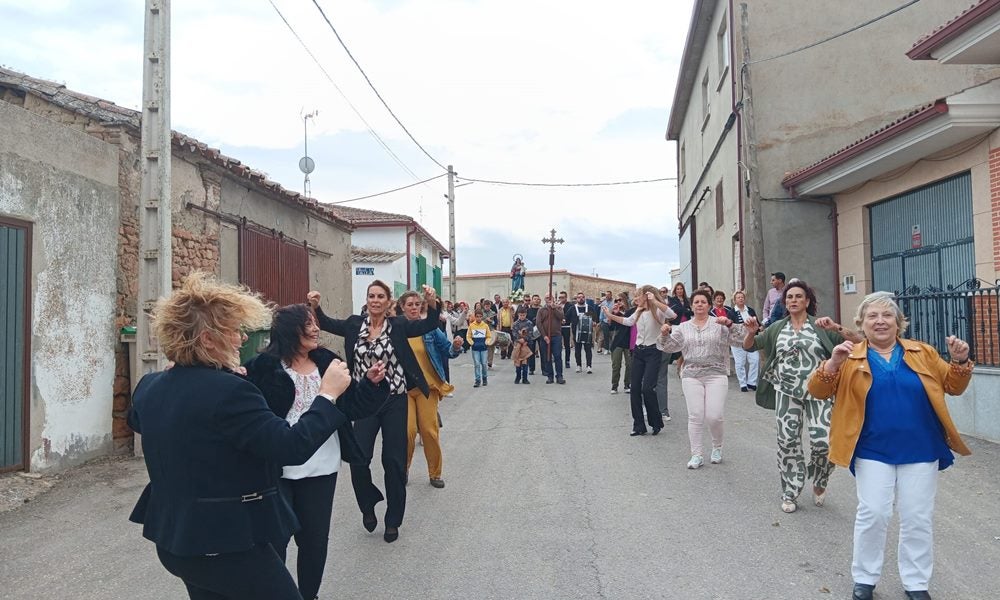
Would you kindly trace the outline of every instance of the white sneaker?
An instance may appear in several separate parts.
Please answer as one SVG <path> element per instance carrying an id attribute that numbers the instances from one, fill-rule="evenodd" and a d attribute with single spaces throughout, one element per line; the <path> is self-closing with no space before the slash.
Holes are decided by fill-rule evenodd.
<path id="1" fill-rule="evenodd" d="M 692 455 L 691 459 L 688 461 L 687 466 L 688 469 L 697 469 L 701 467 L 704 463 L 702 455 Z"/>
<path id="2" fill-rule="evenodd" d="M 617 389 L 612 389 L 610 392 L 611 395 L 616 395 L 618 393 Z"/>
<path id="3" fill-rule="evenodd" d="M 722 448 L 713 448 L 711 453 L 710 460 L 711 464 L 718 464 L 722 462 Z"/>
<path id="4" fill-rule="evenodd" d="M 586 372 L 589 374 L 593 373 L 592 372 L 592 368 L 589 366 L 586 367 Z"/>
<path id="5" fill-rule="evenodd" d="M 575 371 L 576 373 L 580 373 L 582 372 L 582 368 L 579 366 L 578 366 Z"/>
<path id="6" fill-rule="evenodd" d="M 664 421 L 667 422 L 671 421 L 672 419 L 670 415 L 664 415 L 663 418 Z"/>
<path id="7" fill-rule="evenodd" d="M 624 389 L 624 393 L 626 393 L 627 394 L 631 392 L 631 388 L 626 386 Z"/>

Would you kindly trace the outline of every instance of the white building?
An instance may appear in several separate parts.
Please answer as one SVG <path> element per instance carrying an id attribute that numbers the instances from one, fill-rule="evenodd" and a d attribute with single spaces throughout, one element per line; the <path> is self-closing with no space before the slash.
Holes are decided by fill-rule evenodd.
<path id="1" fill-rule="evenodd" d="M 337 206 L 332 208 L 335 214 L 351 224 L 354 228 L 351 241 L 351 266 L 353 310 L 356 315 L 365 304 L 367 288 L 372 281 L 380 280 L 392 287 L 393 297 L 398 298 L 406 290 L 415 289 L 424 284 L 434 287 L 438 294 L 442 294 L 442 272 L 444 259 L 449 257 L 447 249 L 410 216 L 349 207 Z"/>

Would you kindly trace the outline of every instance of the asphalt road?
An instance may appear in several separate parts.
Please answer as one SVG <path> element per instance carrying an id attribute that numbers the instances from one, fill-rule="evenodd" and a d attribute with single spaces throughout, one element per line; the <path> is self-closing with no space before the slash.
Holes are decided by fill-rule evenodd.
<path id="1" fill-rule="evenodd" d="M 511 598 L 829 599 L 851 597 L 850 562 L 855 499 L 853 477 L 843 468 L 834 472 L 825 508 L 816 508 L 804 497 L 797 514 L 780 512 L 773 414 L 754 406 L 751 396 L 731 387 L 726 407 L 725 462 L 690 472 L 685 410 L 678 382 L 672 368 L 669 397 L 673 419 L 659 436 L 631 437 L 627 395 L 609 395 L 610 358 L 595 354 L 593 375 L 567 373 L 567 385 L 545 385 L 539 376 L 528 386 L 515 384 L 511 362 L 497 360 L 487 388 L 472 389 L 472 367 L 468 355 L 452 362 L 456 396 L 442 403 L 445 490 L 429 487 L 420 446 L 411 471 L 406 517 L 396 544 L 383 543 L 381 526 L 371 535 L 362 528 L 346 468 L 338 485 L 322 598 Z M 182 585 L 158 564 L 153 547 L 126 518 L 147 479 L 141 459 L 99 461 L 65 474 L 53 490 L 16 510 L 0 515 L 0 599 L 160 599 L 185 597 Z M 935 568 L 931 591 L 936 599 L 971 600 L 1000 598 L 1000 446 L 968 438 L 975 453 L 942 474 L 937 498 Z M 896 526 L 890 528 L 885 570 L 875 598 L 903 598 L 895 562 Z"/>

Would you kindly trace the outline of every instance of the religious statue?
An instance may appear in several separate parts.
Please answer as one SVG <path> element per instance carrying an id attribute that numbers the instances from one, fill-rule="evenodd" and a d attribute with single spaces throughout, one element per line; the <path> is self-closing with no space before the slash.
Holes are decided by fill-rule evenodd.
<path id="1" fill-rule="evenodd" d="M 511 287 L 512 291 L 523 290 L 525 285 L 524 281 L 526 273 L 526 269 L 521 255 L 516 254 L 513 256 L 514 260 L 510 273 L 510 277 L 512 281 Z"/>

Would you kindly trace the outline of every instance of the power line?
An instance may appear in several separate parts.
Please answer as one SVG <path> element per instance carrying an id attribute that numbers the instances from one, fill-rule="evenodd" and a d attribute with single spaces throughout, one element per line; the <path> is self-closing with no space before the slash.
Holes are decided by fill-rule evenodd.
<path id="1" fill-rule="evenodd" d="M 509 181 L 489 180 L 465 177 L 461 177 L 462 180 L 496 185 L 538 187 L 593 187 L 630 185 L 670 181 L 676 181 L 677 177 L 672 177 L 651 179 L 624 181 L 587 183 L 553 183 L 531 182 L 517 182 Z"/>
<path id="2" fill-rule="evenodd" d="M 294 28 L 277 7 L 272 0 L 268 0 L 272 7 L 295 38 L 300 44 L 319 69 L 356 115 L 366 127 L 368 132 L 375 140 L 390 156 L 399 166 L 416 180 L 420 179 L 395 153 L 368 122 L 336 83 Z"/>
<path id="3" fill-rule="evenodd" d="M 324 204 L 342 204 L 380 196 L 417 186 L 446 176 L 447 172 L 439 175 L 400 187 L 372 194 L 364 196 L 338 201 L 326 203 Z"/>
<path id="4" fill-rule="evenodd" d="M 442 169 L 447 170 L 445 166 L 431 155 L 416 139 L 392 110 L 379 92 L 375 87 L 370 79 L 353 55 L 319 4 L 317 0 L 313 0 L 313 3 L 316 7 L 342 47 L 360 72 L 372 90 L 392 117 L 416 146 L 434 163 Z"/>
<path id="5" fill-rule="evenodd" d="M 809 49 L 856 31 L 881 20 L 914 4 L 921 0 L 910 0 L 910 1 L 877 17 L 869 20 L 847 30 L 799 48 L 794 49 L 781 54 L 749 62 L 750 66 L 751 65 L 781 58 Z"/>

